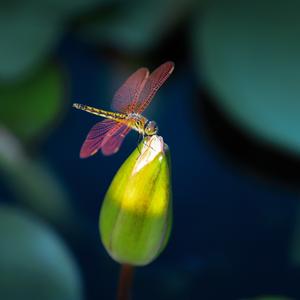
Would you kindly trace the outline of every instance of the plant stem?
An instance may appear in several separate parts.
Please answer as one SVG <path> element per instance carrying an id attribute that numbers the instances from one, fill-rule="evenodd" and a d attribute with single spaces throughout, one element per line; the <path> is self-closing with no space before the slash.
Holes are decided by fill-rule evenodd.
<path id="1" fill-rule="evenodd" d="M 134 268 L 133 266 L 126 264 L 122 264 L 121 267 L 119 279 L 118 292 L 117 296 L 117 300 L 127 300 L 131 299 L 131 290 L 133 278 Z"/>

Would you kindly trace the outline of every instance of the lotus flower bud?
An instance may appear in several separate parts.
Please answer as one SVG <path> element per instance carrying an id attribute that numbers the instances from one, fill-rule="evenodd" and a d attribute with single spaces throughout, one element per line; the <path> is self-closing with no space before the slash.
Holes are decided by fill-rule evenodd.
<path id="1" fill-rule="evenodd" d="M 115 176 L 105 196 L 100 213 L 99 225 L 101 238 L 105 248 L 113 259 L 120 263 L 138 266 L 146 265 L 155 259 L 164 248 L 168 240 L 170 234 L 172 219 L 171 187 L 169 149 L 161 137 L 155 135 L 147 138 L 133 152 L 123 164 Z"/>

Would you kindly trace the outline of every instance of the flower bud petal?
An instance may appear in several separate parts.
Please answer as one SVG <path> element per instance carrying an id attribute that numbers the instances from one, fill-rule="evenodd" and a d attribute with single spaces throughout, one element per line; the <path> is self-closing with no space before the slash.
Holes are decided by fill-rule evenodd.
<path id="1" fill-rule="evenodd" d="M 170 167 L 169 151 L 167 146 L 161 137 L 153 136 L 145 139 L 135 151 L 131 154 L 118 171 L 113 180 L 105 196 L 103 204 L 100 213 L 99 223 L 101 239 L 106 249 L 113 259 L 119 262 L 134 265 L 145 265 L 149 263 L 157 257 L 167 243 L 171 229 L 172 215 L 171 190 Z"/>

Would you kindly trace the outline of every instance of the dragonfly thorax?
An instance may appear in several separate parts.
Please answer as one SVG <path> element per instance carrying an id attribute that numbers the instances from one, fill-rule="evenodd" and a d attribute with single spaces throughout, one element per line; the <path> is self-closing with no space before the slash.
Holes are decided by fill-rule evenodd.
<path id="1" fill-rule="evenodd" d="M 155 135 L 158 131 L 158 127 L 155 121 L 150 121 L 148 120 L 143 116 L 139 114 L 135 113 L 130 113 L 127 118 L 133 121 L 132 125 L 131 125 L 133 129 L 140 133 L 140 134 L 148 136 Z"/>

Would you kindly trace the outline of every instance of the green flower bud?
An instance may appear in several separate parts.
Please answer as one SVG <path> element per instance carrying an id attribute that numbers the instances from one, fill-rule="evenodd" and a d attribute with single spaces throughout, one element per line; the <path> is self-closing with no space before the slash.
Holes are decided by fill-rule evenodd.
<path id="1" fill-rule="evenodd" d="M 146 265 L 155 259 L 164 248 L 168 240 L 170 234 L 172 219 L 171 184 L 169 151 L 167 146 L 163 141 L 162 137 L 154 136 L 146 138 L 135 151 L 131 154 L 118 171 L 113 180 L 105 196 L 103 204 L 100 213 L 99 225 L 101 238 L 104 246 L 112 258 L 120 263 L 138 266 Z"/>

